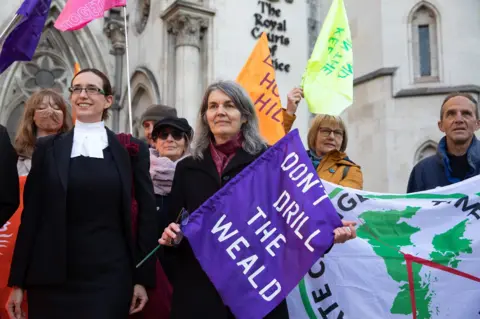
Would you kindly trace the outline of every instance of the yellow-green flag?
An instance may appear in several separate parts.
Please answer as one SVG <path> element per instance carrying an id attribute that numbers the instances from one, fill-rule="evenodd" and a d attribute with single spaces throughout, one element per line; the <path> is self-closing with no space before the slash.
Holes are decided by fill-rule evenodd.
<path id="1" fill-rule="evenodd" d="M 309 107 L 310 112 L 320 114 L 338 115 L 351 105 L 353 100 L 353 57 L 351 35 L 346 12 L 343 0 L 333 0 L 333 1 L 316 42 L 315 46 L 302 78 L 302 86 L 304 91 L 304 95 Z"/>

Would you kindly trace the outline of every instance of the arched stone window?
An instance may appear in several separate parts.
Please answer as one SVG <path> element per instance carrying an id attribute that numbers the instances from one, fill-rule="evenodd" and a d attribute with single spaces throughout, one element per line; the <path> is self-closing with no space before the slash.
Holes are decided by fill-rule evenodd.
<path id="1" fill-rule="evenodd" d="M 439 26 L 438 15 L 432 6 L 426 2 L 422 2 L 414 8 L 410 16 L 411 38 L 411 48 L 413 67 L 414 82 L 434 82 L 439 81 Z"/>
<path id="2" fill-rule="evenodd" d="M 423 159 L 432 155 L 436 155 L 437 149 L 438 144 L 433 141 L 429 140 L 421 145 L 417 151 L 415 155 L 415 159 L 414 160 L 415 164 L 419 162 Z"/>
<path id="3" fill-rule="evenodd" d="M 132 111 L 133 115 L 132 120 L 133 135 L 136 137 L 143 137 L 143 128 L 140 120 L 143 114 L 150 105 L 161 103 L 160 94 L 157 82 L 155 77 L 151 71 L 143 67 L 136 69 L 130 80 L 132 95 Z M 127 95 L 125 94 L 122 102 L 123 108 L 123 117 L 125 125 L 125 130 L 128 131 L 129 127 L 128 100 L 126 99 Z"/>
<path id="4" fill-rule="evenodd" d="M 133 135 L 136 137 L 143 137 L 143 131 L 142 124 L 144 124 L 139 121 L 144 112 L 149 106 L 153 104 L 150 96 L 146 90 L 142 87 L 138 87 L 136 91 L 132 100 L 132 105 L 133 119 L 132 123 L 133 131 Z"/>

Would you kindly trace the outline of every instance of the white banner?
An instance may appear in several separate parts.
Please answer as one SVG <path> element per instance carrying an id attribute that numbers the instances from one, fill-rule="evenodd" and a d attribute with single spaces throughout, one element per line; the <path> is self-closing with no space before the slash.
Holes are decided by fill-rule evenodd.
<path id="1" fill-rule="evenodd" d="M 288 298 L 290 317 L 295 319 L 314 318 L 410 319 L 451 318 L 480 318 L 480 176 L 457 184 L 425 192 L 402 195 L 370 193 L 341 187 L 323 181 L 328 193 L 338 212 L 347 220 L 357 221 L 357 232 L 358 238 L 342 245 L 336 245 L 325 257 L 316 263 Z"/>

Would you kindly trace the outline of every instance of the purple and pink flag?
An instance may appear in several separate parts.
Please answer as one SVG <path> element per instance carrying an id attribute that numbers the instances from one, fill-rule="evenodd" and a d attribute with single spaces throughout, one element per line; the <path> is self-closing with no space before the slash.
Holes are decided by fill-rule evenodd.
<path id="1" fill-rule="evenodd" d="M 56 21 L 54 27 L 61 31 L 71 31 L 81 29 L 94 19 L 101 18 L 104 16 L 104 12 L 112 8 L 126 6 L 126 0 L 69 0 Z"/>
<path id="2" fill-rule="evenodd" d="M 283 138 L 239 174 L 195 211 L 191 214 L 183 231 L 203 269 L 218 291 L 223 301 L 238 319 L 259 319 L 264 317 L 278 305 L 300 281 L 316 261 L 334 244 L 334 229 L 342 226 L 341 220 L 330 200 L 302 144 L 297 129 Z"/>

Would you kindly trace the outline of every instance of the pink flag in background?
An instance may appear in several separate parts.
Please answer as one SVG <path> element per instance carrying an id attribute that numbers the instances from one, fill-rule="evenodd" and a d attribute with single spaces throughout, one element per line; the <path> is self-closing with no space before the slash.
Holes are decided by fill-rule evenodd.
<path id="1" fill-rule="evenodd" d="M 126 0 L 69 0 L 66 4 L 63 10 L 57 19 L 54 26 L 61 31 L 69 31 L 81 29 L 91 21 L 104 16 L 104 12 L 114 7 L 126 6 Z"/>

